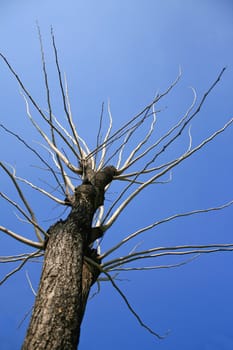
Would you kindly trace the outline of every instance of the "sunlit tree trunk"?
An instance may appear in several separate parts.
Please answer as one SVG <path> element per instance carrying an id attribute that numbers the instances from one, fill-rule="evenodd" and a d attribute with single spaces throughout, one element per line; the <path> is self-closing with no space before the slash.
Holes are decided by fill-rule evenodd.
<path id="1" fill-rule="evenodd" d="M 68 217 L 65 221 L 59 221 L 48 230 L 49 236 L 45 252 L 44 264 L 38 293 L 35 304 L 33 313 L 26 337 L 22 349 L 25 350 L 70 350 L 77 349 L 80 333 L 80 328 L 83 317 L 88 296 L 91 287 L 99 275 L 99 271 L 96 267 L 90 266 L 84 261 L 84 256 L 87 256 L 98 261 L 98 257 L 95 251 L 89 248 L 90 243 L 96 238 L 96 228 L 93 237 L 92 222 L 93 216 L 97 208 L 103 203 L 104 197 L 104 189 L 108 183 L 112 180 L 114 172 L 113 167 L 109 167 L 100 172 L 89 174 L 87 169 L 84 183 L 80 186 L 76 188 L 75 195 L 72 201 L 72 209 Z"/>

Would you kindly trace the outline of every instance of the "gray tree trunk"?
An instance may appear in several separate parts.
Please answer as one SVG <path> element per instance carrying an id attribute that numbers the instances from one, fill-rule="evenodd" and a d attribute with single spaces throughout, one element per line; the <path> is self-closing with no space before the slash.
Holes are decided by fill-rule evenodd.
<path id="1" fill-rule="evenodd" d="M 99 262 L 96 252 L 88 246 L 99 236 L 101 236 L 101 230 L 91 228 L 93 216 L 97 208 L 103 204 L 105 187 L 111 182 L 115 173 L 115 168 L 110 166 L 99 172 L 95 173 L 86 166 L 84 170 L 86 175 L 82 185 L 76 188 L 75 194 L 71 201 L 72 208 L 68 218 L 64 221 L 59 221 L 48 230 L 49 238 L 45 250 L 44 263 L 38 292 L 31 320 L 23 346 L 21 350 L 76 350 L 78 345 L 80 333 L 80 328 L 84 313 L 89 292 L 92 285 L 98 277 L 99 273 L 99 269 L 89 266 L 84 260 L 85 255 Z"/>

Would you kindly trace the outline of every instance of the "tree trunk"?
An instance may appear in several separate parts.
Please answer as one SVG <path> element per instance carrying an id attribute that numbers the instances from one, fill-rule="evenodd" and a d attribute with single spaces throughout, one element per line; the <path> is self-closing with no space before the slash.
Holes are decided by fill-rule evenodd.
<path id="1" fill-rule="evenodd" d="M 84 313 L 89 292 L 92 285 L 98 277 L 100 271 L 96 268 L 90 267 L 84 260 L 85 255 L 96 260 L 97 256 L 96 252 L 88 247 L 102 231 L 91 227 L 93 216 L 97 208 L 103 204 L 104 196 L 104 190 L 107 184 L 111 182 L 116 168 L 108 167 L 97 173 L 88 173 L 82 185 L 76 188 L 75 194 L 72 203 L 72 209 L 68 217 L 65 221 L 59 221 L 48 230 L 49 238 L 46 246 L 43 269 L 37 296 L 32 317 L 22 349 L 23 350 L 76 350 L 78 345 L 80 333 L 80 328 Z"/>

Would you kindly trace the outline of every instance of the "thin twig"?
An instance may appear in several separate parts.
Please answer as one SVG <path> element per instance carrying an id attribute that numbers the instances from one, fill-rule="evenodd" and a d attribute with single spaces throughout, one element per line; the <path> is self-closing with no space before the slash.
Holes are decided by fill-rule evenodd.
<path id="1" fill-rule="evenodd" d="M 44 51 L 43 46 L 42 38 L 40 30 L 38 23 L 37 22 L 37 27 L 40 45 L 41 54 L 41 58 L 42 62 L 44 79 L 45 85 L 45 89 L 47 97 L 47 101 L 49 112 L 49 116 L 51 136 L 52 142 L 56 149 L 57 148 L 57 144 L 55 136 L 53 120 L 53 116 L 51 104 L 50 93 L 49 85 L 48 80 L 48 76 L 46 66 Z M 64 173 L 63 165 L 61 160 L 57 153 L 56 152 L 56 157 L 61 173 L 65 186 L 65 193 L 68 198 L 69 194 L 69 188 L 67 183 L 67 179 Z"/>
<path id="2" fill-rule="evenodd" d="M 20 136 L 16 133 L 10 130 L 4 126 L 5 125 L 0 124 L 0 127 L 4 129 L 6 132 L 10 134 L 16 138 L 22 143 L 23 143 L 26 148 L 27 148 L 36 155 L 39 159 L 48 169 L 52 174 L 54 176 L 55 180 L 60 188 L 64 194 L 65 196 L 65 192 L 63 187 L 60 182 L 56 173 L 53 169 L 49 164 L 49 163 L 45 161 L 41 155 L 32 147 Z"/>
<path id="3" fill-rule="evenodd" d="M 25 261 L 22 261 L 22 263 L 18 265 L 15 269 L 10 272 L 0 281 L 0 285 L 1 285 L 10 277 L 21 269 L 25 264 L 28 260 L 40 252 L 40 250 L 38 250 L 32 253 L 23 260 Z"/>
<path id="4" fill-rule="evenodd" d="M 39 230 L 46 238 L 48 236 L 46 232 L 46 231 L 43 230 L 33 219 L 29 217 L 25 211 L 21 208 L 19 204 L 14 201 L 5 194 L 1 192 L 0 191 L 0 196 L 4 199 L 9 203 L 15 207 L 26 219 L 28 223 L 32 224 L 35 229 L 38 233 Z"/>
<path id="5" fill-rule="evenodd" d="M 40 233 L 38 229 L 39 225 L 38 224 L 34 213 L 31 207 L 25 197 L 19 185 L 12 174 L 2 162 L 0 162 L 0 165 L 7 174 L 13 183 L 15 188 L 17 191 L 20 198 L 24 204 L 31 217 L 32 222 L 34 223 L 33 226 L 34 226 L 36 235 L 39 241 L 39 242 L 43 242 L 43 240 Z"/>
<path id="6" fill-rule="evenodd" d="M 24 85 L 22 81 L 18 75 L 10 64 L 6 57 L 1 53 L 0 52 L 0 56 L 6 64 L 9 69 L 18 82 L 20 86 L 32 104 L 38 112 L 43 119 L 51 126 L 51 124 L 49 118 L 44 114 L 42 110 L 39 106 L 35 100 L 29 92 Z M 70 149 L 77 159 L 79 159 L 79 156 L 71 146 L 62 133 L 53 125 L 53 127 L 56 132 Z"/>
<path id="7" fill-rule="evenodd" d="M 162 336 L 159 334 L 155 332 L 143 322 L 139 315 L 137 314 L 130 304 L 127 298 L 120 288 L 117 285 L 109 273 L 105 271 L 102 267 L 91 259 L 87 257 L 85 257 L 85 260 L 92 265 L 93 265 L 101 271 L 108 279 L 111 283 L 114 288 L 118 293 L 124 301 L 127 307 L 133 315 L 137 320 L 140 325 L 141 326 L 147 330 L 151 334 L 159 339 L 164 339 L 167 335 L 169 333 L 166 333 L 166 335 Z"/>
<path id="8" fill-rule="evenodd" d="M 108 272 L 119 272 L 138 271 L 146 271 L 160 269 L 167 269 L 180 267 L 187 264 L 191 262 L 195 259 L 199 257 L 201 254 L 199 253 L 189 259 L 186 259 L 186 260 L 179 263 L 173 264 L 160 265 L 150 266 L 132 267 L 118 267 L 107 269 Z"/>
<path id="9" fill-rule="evenodd" d="M 149 111 L 154 104 L 155 104 L 172 90 L 178 82 L 181 76 L 181 70 L 180 70 L 178 75 L 173 83 L 169 86 L 167 90 L 162 93 L 157 95 L 147 106 L 142 109 L 142 111 L 137 114 L 115 132 L 108 140 L 107 144 L 102 143 L 99 147 L 92 151 L 89 155 L 89 157 L 93 156 L 96 152 L 99 152 L 102 148 L 107 146 L 110 142 L 114 142 L 115 139 L 119 138 L 119 134 L 123 133 L 124 134 L 128 132 L 127 129 L 132 123 L 138 119 L 143 115 Z"/>
<path id="10" fill-rule="evenodd" d="M 53 29 L 51 26 L 51 34 L 53 46 L 55 57 L 56 66 L 59 80 L 60 88 L 61 93 L 63 102 L 63 106 L 69 125 L 71 129 L 76 142 L 77 147 L 78 147 L 79 154 L 80 155 L 76 154 L 78 159 L 81 160 L 82 160 L 83 157 L 82 150 L 79 144 L 77 132 L 73 122 L 72 117 L 67 108 L 66 99 L 67 96 L 64 89 L 61 75 L 60 66 L 58 58 L 57 48 L 56 46 L 55 39 L 53 31 Z"/>
<path id="11" fill-rule="evenodd" d="M 29 284 L 31 290 L 34 296 L 37 296 L 37 292 L 36 294 L 34 287 L 33 289 L 32 283 L 29 276 L 28 271 L 26 271 L 26 277 Z"/>
<path id="12" fill-rule="evenodd" d="M 130 255 L 114 259 L 101 265 L 104 269 L 108 268 L 114 269 L 120 266 L 128 264 L 138 260 L 151 259 L 158 258 L 166 256 L 177 256 L 182 255 L 199 254 L 219 252 L 226 251 L 233 251 L 233 243 L 228 244 L 218 244 L 196 245 L 187 245 L 167 247 L 157 247 L 148 249 L 144 251 L 134 253 Z M 192 249 L 190 250 L 184 250 L 186 249 Z"/>

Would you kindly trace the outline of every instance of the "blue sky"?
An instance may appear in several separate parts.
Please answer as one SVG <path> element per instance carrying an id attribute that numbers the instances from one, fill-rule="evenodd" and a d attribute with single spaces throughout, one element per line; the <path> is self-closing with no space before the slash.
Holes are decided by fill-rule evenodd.
<path id="1" fill-rule="evenodd" d="M 0 1 L 0 50 L 10 61 L 42 108 L 47 109 L 43 84 L 36 21 L 40 24 L 49 69 L 55 114 L 61 115 L 62 107 L 58 94 L 50 36 L 50 25 L 54 27 L 62 69 L 67 75 L 74 118 L 82 135 L 92 147 L 96 139 L 96 130 L 102 102 L 110 99 L 115 128 L 125 122 L 151 100 L 157 91 L 164 91 L 177 76 L 180 65 L 183 73 L 181 81 L 175 89 L 160 105 L 162 111 L 159 115 L 161 127 L 165 129 L 184 112 L 192 101 L 190 86 L 195 87 L 199 99 L 215 79 L 223 67 L 227 69 L 220 83 L 209 97 L 201 113 L 191 125 L 194 145 L 222 126 L 232 117 L 233 103 L 233 3 L 229 0 L 187 0 L 141 1 L 137 0 L 63 1 L 19 1 Z M 134 272 L 120 276 L 123 280 L 118 283 L 144 321 L 156 331 L 162 334 L 171 329 L 169 336 L 164 341 L 157 341 L 139 325 L 109 283 L 102 283 L 101 293 L 89 302 L 82 330 L 80 350 L 130 348 L 151 350 L 198 349 L 209 350 L 232 349 L 233 339 L 232 269 L 233 253 L 218 253 L 203 256 L 182 267 L 151 272 Z M 166 185 L 156 186 L 146 191 L 131 205 L 108 234 L 105 240 L 106 247 L 110 247 L 122 237 L 147 224 L 179 212 L 220 205 L 232 199 L 232 173 L 233 169 L 232 128 L 174 170 L 172 182 Z M 177 220 L 142 236 L 143 246 L 168 246 L 180 244 L 232 243 L 232 207 L 223 211 Z M 20 348 L 28 323 L 28 317 L 18 329 L 18 326 L 32 306 L 34 298 L 26 278 L 27 270 L 35 287 L 38 282 L 41 264 L 29 264 L 0 288 L 0 345 L 3 350 L 14 350 Z M 40 140 L 26 119 L 25 107 L 17 84 L 2 61 L 0 67 L 0 99 L 1 103 L 0 122 L 25 136 L 28 141 Z M 17 173 L 35 181 L 45 176 L 43 172 L 32 166 L 36 160 L 11 138 L 1 131 L 0 159 L 16 166 Z M 33 206 L 45 228 L 56 221 L 56 208 L 27 190 Z M 1 201 L 0 224 L 30 236 L 30 228 L 18 222 L 11 209 Z M 28 251 L 27 247 L 14 241 L 2 233 L 0 237 L 0 255 L 10 255 Z M 1 189 L 14 196 L 6 177 L 1 176 Z M 10 266 L 1 265 L 1 277 L 10 270 Z M 115 194 L 113 189 L 106 197 L 110 203 Z M 177 144 L 178 150 L 188 141 L 184 138 L 181 144 Z"/>

